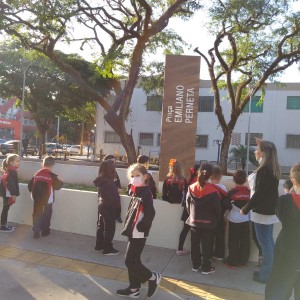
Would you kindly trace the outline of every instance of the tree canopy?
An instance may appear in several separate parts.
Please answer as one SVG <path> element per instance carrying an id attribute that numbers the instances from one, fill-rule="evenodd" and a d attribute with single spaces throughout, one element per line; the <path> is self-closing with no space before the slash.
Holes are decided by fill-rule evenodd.
<path id="1" fill-rule="evenodd" d="M 0 7 L 1 13 L 0 29 L 20 40 L 25 47 L 39 51 L 46 55 L 63 71 L 67 73 L 75 79 L 81 90 L 97 101 L 106 111 L 105 119 L 108 123 L 119 135 L 128 157 L 130 163 L 136 160 L 135 150 L 132 135 L 126 132 L 125 123 L 128 114 L 133 91 L 145 63 L 144 59 L 148 53 L 156 53 L 159 47 L 178 54 L 182 51 L 182 39 L 173 31 L 167 28 L 169 19 L 173 17 L 179 17 L 187 19 L 200 7 L 200 1 L 182 0 L 170 0 L 166 1 L 152 0 L 97 0 L 93 1 L 77 0 L 50 0 L 46 1 L 28 0 L 17 1 L 3 1 Z M 89 47 L 93 49 L 99 72 L 111 81 L 111 86 L 117 96 L 112 106 L 107 100 L 108 91 L 100 91 L 85 80 L 80 70 L 60 58 L 56 51 L 61 42 L 74 48 L 79 42 L 78 47 L 84 51 Z M 127 78 L 123 87 L 119 81 L 121 77 Z"/>
<path id="2" fill-rule="evenodd" d="M 91 123 L 90 107 L 89 103 L 94 100 L 83 93 L 71 77 L 63 72 L 52 63 L 47 57 L 35 51 L 24 51 L 20 44 L 15 42 L 12 43 L 7 42 L 0 44 L 0 80 L 1 96 L 6 97 L 17 96 L 20 100 L 22 97 L 22 82 L 25 71 L 25 90 L 24 105 L 26 110 L 30 111 L 36 123 L 42 143 L 44 142 L 45 133 L 48 131 L 56 116 L 65 116 L 72 115 L 72 120 L 80 121 L 87 120 Z M 81 69 L 83 75 L 88 78 L 87 80 L 92 80 L 92 84 L 97 84 L 100 79 L 96 76 L 90 63 L 84 61 L 77 55 L 67 55 L 60 53 L 61 57 L 65 60 Z M 83 110 L 87 112 L 75 115 L 75 111 Z M 105 86 L 104 82 L 101 86 Z"/>
<path id="3" fill-rule="evenodd" d="M 258 90 L 262 90 L 261 102 L 263 101 L 265 88 L 267 80 L 274 81 L 285 70 L 300 60 L 300 16 L 299 7 L 292 6 L 294 1 L 258 0 L 213 0 L 209 9 L 210 20 L 209 24 L 210 32 L 215 38 L 214 43 L 206 54 L 199 48 L 194 49 L 204 60 L 208 66 L 215 102 L 215 112 L 224 135 L 221 151 L 221 167 L 225 174 L 227 170 L 228 153 L 232 132 L 238 119 L 250 99 Z M 227 98 L 231 104 L 231 114 L 227 120 L 222 109 L 220 91 L 226 88 Z"/>

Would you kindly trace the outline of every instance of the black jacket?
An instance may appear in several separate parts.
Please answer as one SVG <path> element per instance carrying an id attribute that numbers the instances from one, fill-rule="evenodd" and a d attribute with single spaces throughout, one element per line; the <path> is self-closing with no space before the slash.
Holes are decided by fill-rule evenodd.
<path id="1" fill-rule="evenodd" d="M 164 181 L 163 186 L 163 190 L 162 199 L 167 201 L 170 203 L 179 203 L 179 204 L 183 202 L 183 198 L 185 197 L 187 189 L 187 182 L 185 178 L 174 178 L 173 180 L 173 176 L 168 176 Z"/>
<path id="2" fill-rule="evenodd" d="M 278 190 L 279 180 L 274 177 L 271 164 L 270 164 L 263 167 L 257 172 L 255 182 L 255 191 L 248 203 L 242 208 L 243 214 L 248 214 L 250 210 L 257 213 L 265 215 L 274 215 L 278 197 Z"/>
<path id="3" fill-rule="evenodd" d="M 98 189 L 99 205 L 101 206 L 115 208 L 117 209 L 120 208 L 120 198 L 116 184 L 113 178 L 105 178 L 97 177 L 93 182 Z"/>
<path id="4" fill-rule="evenodd" d="M 212 184 L 207 183 L 202 190 L 197 182 L 192 185 L 188 187 L 188 189 L 186 201 L 187 209 L 189 216 L 186 222 L 189 226 L 193 227 L 202 228 L 217 228 L 217 223 L 221 216 L 221 207 L 220 196 L 218 192 Z"/>
<path id="5" fill-rule="evenodd" d="M 225 209 L 231 209 L 232 205 L 233 205 L 241 209 L 243 207 L 247 204 L 250 198 L 250 190 L 245 186 L 236 186 L 228 192 L 226 197 L 223 202 Z"/>
<path id="6" fill-rule="evenodd" d="M 6 197 L 6 190 L 8 190 L 12 197 L 13 196 L 19 196 L 20 193 L 19 192 L 18 177 L 16 169 L 9 167 L 7 171 L 4 172 L 1 181 L 1 193 L 5 203 L 7 203 L 8 197 Z"/>
<path id="7" fill-rule="evenodd" d="M 130 238 L 136 238 L 135 233 L 140 232 L 138 233 L 143 233 L 143 237 L 148 237 L 149 233 L 155 214 L 153 203 L 153 199 L 151 191 L 149 186 L 145 186 L 143 187 L 136 187 L 130 202 L 127 213 L 124 223 L 124 228 L 121 234 Z"/>
<path id="8" fill-rule="evenodd" d="M 49 170 L 45 168 L 43 168 L 38 171 L 35 174 L 28 184 L 28 189 L 32 194 L 32 198 L 36 201 L 40 201 L 45 204 L 47 204 L 49 200 L 51 193 L 51 187 L 53 190 L 53 203 L 54 201 L 54 190 L 58 190 L 62 188 L 63 184 L 63 182 L 62 181 L 58 179 L 58 176 Z"/>
<path id="9" fill-rule="evenodd" d="M 295 262 L 295 269 L 299 270 L 300 266 L 300 261 L 299 257 L 300 249 L 300 196 L 292 192 L 288 194 L 282 196 L 278 199 L 278 203 L 276 213 L 278 217 L 282 224 L 282 229 L 278 236 L 275 246 L 275 255 L 280 255 L 282 259 L 289 259 Z"/>

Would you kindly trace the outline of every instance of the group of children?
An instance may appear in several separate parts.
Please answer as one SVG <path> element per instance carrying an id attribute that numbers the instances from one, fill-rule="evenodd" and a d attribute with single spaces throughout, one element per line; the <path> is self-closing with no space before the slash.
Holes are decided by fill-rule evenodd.
<path id="1" fill-rule="evenodd" d="M 50 234 L 50 225 L 52 214 L 52 205 L 54 201 L 54 190 L 59 190 L 62 186 L 62 181 L 58 179 L 57 175 L 52 172 L 55 161 L 54 157 L 48 156 L 43 159 L 43 160 L 41 169 L 34 174 L 28 185 L 29 190 L 33 201 L 33 237 L 37 239 L 41 236 L 39 235 L 46 236 Z M 17 171 L 20 165 L 20 157 L 16 154 L 8 154 L 2 163 L 3 174 L 1 179 L 0 188 L 1 195 L 3 199 L 3 206 L 1 216 L 1 223 L 0 232 L 12 232 L 15 228 L 7 222 L 9 208 L 16 202 L 16 197 L 19 196 L 19 185 Z"/>
<path id="2" fill-rule="evenodd" d="M 234 188 L 227 192 L 225 186 L 220 183 L 221 177 L 221 171 L 219 166 L 213 166 L 209 164 L 197 165 L 190 169 L 190 177 L 188 181 L 183 177 L 180 163 L 174 159 L 170 161 L 170 171 L 164 183 L 163 190 L 163 199 L 171 203 L 182 203 L 183 207 L 182 219 L 184 226 L 179 238 L 178 255 L 184 254 L 183 245 L 188 232 L 191 231 L 191 250 L 192 270 L 196 272 L 200 271 L 205 275 L 215 273 L 215 268 L 212 264 L 212 258 L 222 259 L 225 265 L 231 268 L 245 267 L 249 258 L 250 248 L 250 225 L 249 216 L 240 212 L 250 199 L 250 191 L 246 185 L 247 177 L 245 171 L 239 169 L 233 173 Z M 137 299 L 140 295 L 141 283 L 148 282 L 148 298 L 152 297 L 156 292 L 161 280 L 161 274 L 151 271 L 141 263 L 141 257 L 155 214 L 153 200 L 156 189 L 154 181 L 147 169 L 147 157 L 141 156 L 139 162 L 130 166 L 128 170 L 128 176 L 130 180 L 127 191 L 131 198 L 121 234 L 129 238 L 125 258 L 125 263 L 128 269 L 129 286 L 124 289 L 117 290 L 117 295 Z M 300 163 L 291 169 L 290 175 L 293 186 L 289 193 L 279 198 L 277 210 L 278 216 L 282 223 L 283 228 L 276 242 L 274 264 L 271 275 L 266 287 L 266 299 L 287 299 L 294 287 L 296 298 L 300 295 L 299 257 L 300 244 L 299 240 L 300 216 Z M 120 252 L 114 248 L 112 243 L 115 232 L 115 225 L 116 219 L 120 218 L 120 198 L 116 181 L 116 171 L 113 156 L 101 163 L 98 175 L 94 182 L 98 189 L 99 202 L 98 211 L 98 221 L 95 250 L 102 250 L 104 255 L 116 255 Z M 50 235 L 50 223 L 54 198 L 54 191 L 62 188 L 62 183 L 52 171 L 55 161 L 53 157 L 48 156 L 43 159 L 42 169 L 35 174 L 27 186 L 34 202 L 33 215 L 33 224 L 34 238 Z M 3 197 L 3 205 L 0 232 L 12 232 L 15 228 L 7 223 L 7 217 L 10 206 L 14 204 L 19 193 L 17 170 L 20 164 L 19 156 L 15 154 L 10 154 L 3 161 L 2 167 L 4 172 L 1 181 L 0 189 Z M 228 257 L 224 259 L 225 249 L 225 221 L 224 217 L 226 210 L 229 225 L 228 236 Z M 279 286 L 283 281 L 287 282 Z"/>

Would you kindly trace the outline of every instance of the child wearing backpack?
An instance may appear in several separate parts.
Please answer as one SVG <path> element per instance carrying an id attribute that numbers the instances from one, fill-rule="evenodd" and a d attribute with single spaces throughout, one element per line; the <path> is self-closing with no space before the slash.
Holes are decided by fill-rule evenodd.
<path id="1" fill-rule="evenodd" d="M 233 180 L 236 185 L 233 189 L 229 191 L 225 201 L 230 205 L 231 202 L 231 209 L 228 215 L 229 225 L 228 247 L 229 253 L 228 257 L 224 261 L 224 265 L 234 269 L 238 267 L 238 266 L 242 267 L 246 266 L 249 258 L 250 252 L 250 225 L 249 214 L 245 215 L 240 215 L 240 209 L 246 205 L 250 198 L 250 191 L 245 184 L 247 180 L 247 176 L 245 170 L 238 170 L 233 173 Z"/>
<path id="2" fill-rule="evenodd" d="M 2 168 L 4 172 L 1 181 L 1 188 L 3 200 L 3 207 L 1 215 L 1 221 L 0 232 L 12 232 L 15 228 L 7 223 L 8 213 L 10 206 L 16 202 L 16 197 L 19 196 L 19 190 L 17 170 L 20 165 L 20 160 L 19 155 L 15 154 L 8 154 L 6 158 L 2 161 Z"/>

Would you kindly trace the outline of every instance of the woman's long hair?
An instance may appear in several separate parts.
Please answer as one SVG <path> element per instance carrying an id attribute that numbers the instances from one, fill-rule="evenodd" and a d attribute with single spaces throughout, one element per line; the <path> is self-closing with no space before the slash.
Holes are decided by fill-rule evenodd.
<path id="1" fill-rule="evenodd" d="M 206 163 L 201 166 L 199 171 L 198 174 L 198 182 L 201 188 L 203 188 L 206 184 L 208 180 L 211 176 L 213 172 L 213 168 L 211 164 Z"/>
<path id="2" fill-rule="evenodd" d="M 114 179 L 116 171 L 115 169 L 115 165 L 113 161 L 111 160 L 105 160 L 107 161 L 103 161 L 100 166 L 99 169 L 98 177 L 96 177 L 100 179 L 109 178 Z"/>
<path id="3" fill-rule="evenodd" d="M 262 160 L 259 166 L 254 172 L 256 173 L 263 167 L 270 164 L 272 167 L 273 176 L 279 180 L 281 176 L 281 172 L 280 167 L 278 162 L 277 151 L 275 144 L 269 141 L 261 140 L 260 140 L 257 147 L 258 147 L 260 151 L 264 153 L 263 157 L 262 155 Z"/>

